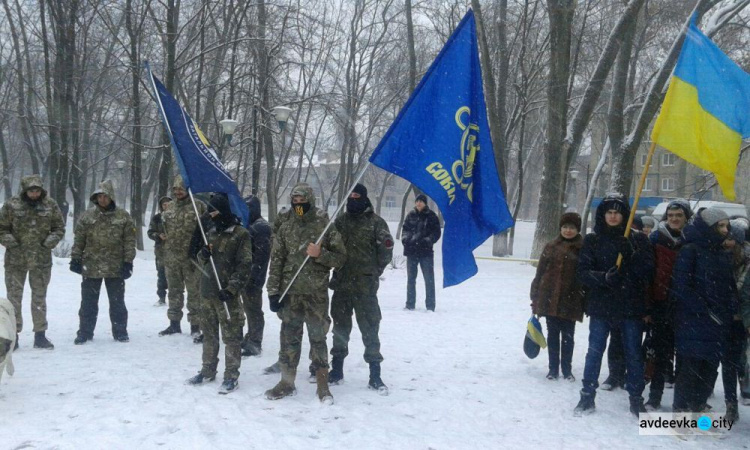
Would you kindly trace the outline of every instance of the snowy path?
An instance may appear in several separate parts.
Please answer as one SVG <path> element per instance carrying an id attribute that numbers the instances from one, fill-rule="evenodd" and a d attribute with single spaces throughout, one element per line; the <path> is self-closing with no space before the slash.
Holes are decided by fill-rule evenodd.
<path id="1" fill-rule="evenodd" d="M 56 260 L 48 299 L 50 338 L 57 347 L 51 352 L 32 349 L 28 291 L 24 300 L 25 329 L 21 336 L 21 348 L 15 355 L 16 375 L 0 381 L 0 429 L 5 433 L 0 449 L 39 448 L 175 449 L 210 448 L 462 449 L 535 448 L 706 448 L 745 448 L 750 427 L 750 408 L 741 407 L 742 420 L 722 442 L 709 438 L 685 442 L 668 437 L 639 437 L 636 419 L 629 416 L 627 394 L 622 390 L 598 393 L 596 414 L 578 419 L 570 414 L 577 401 L 581 382 L 546 381 L 546 353 L 531 361 L 524 356 L 521 344 L 529 312 L 528 287 L 534 273 L 533 267 L 518 263 L 479 261 L 480 274 L 458 287 L 437 291 L 437 313 L 425 313 L 422 290 L 418 290 L 418 311 L 404 312 L 406 269 L 387 270 L 381 286 L 383 378 L 390 388 L 391 396 L 381 397 L 366 388 L 368 374 L 359 333 L 355 326 L 345 367 L 346 383 L 332 388 L 336 404 L 325 408 L 315 399 L 315 387 L 305 380 L 308 346 L 304 344 L 295 397 L 274 402 L 264 399 L 263 392 L 275 384 L 278 376 L 263 376 L 260 370 L 277 359 L 279 320 L 267 312 L 263 356 L 243 360 L 239 390 L 227 396 L 217 396 L 218 382 L 193 389 L 182 383 L 200 368 L 200 349 L 186 336 L 158 337 L 157 333 L 167 325 L 165 308 L 154 307 L 155 275 L 150 252 L 138 253 L 134 277 L 127 282 L 126 299 L 130 314 L 130 344 L 118 344 L 111 339 L 106 296 L 102 296 L 95 341 L 83 346 L 73 346 L 80 298 L 80 278 L 67 270 L 67 259 Z M 588 332 L 586 322 L 577 326 L 574 375 L 581 380 Z M 717 396 L 709 401 L 722 410 L 721 383 L 717 383 Z M 526 224 L 527 236 L 518 243 L 528 248 L 530 224 Z M 667 390 L 663 404 L 670 404 L 672 392 Z M 487 244 L 477 254 L 489 255 Z"/>

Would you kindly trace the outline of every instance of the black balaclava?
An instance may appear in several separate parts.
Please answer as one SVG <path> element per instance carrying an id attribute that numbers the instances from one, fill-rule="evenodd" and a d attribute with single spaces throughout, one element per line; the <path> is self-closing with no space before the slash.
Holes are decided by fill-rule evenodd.
<path id="1" fill-rule="evenodd" d="M 231 210 L 228 198 L 225 193 L 216 193 L 211 198 L 209 202 L 210 205 L 214 210 L 219 212 L 219 214 L 211 218 L 216 227 L 217 231 L 221 232 L 225 230 L 230 226 L 235 223 L 235 218 L 231 211 Z"/>
<path id="2" fill-rule="evenodd" d="M 367 195 L 367 188 L 361 184 L 357 184 L 351 192 L 361 195 L 359 198 L 354 198 L 350 197 L 347 199 L 347 203 L 346 207 L 349 214 L 357 215 L 363 213 L 367 208 L 371 206 L 371 203 Z"/>

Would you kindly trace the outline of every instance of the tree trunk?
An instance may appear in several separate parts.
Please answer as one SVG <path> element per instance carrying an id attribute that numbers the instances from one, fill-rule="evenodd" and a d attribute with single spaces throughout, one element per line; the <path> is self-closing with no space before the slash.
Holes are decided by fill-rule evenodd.
<path id="1" fill-rule="evenodd" d="M 126 0 L 126 26 L 129 38 L 129 51 L 131 75 L 131 103 L 133 118 L 133 150 L 131 162 L 131 207 L 130 212 L 136 226 L 136 243 L 138 251 L 144 249 L 143 235 L 144 211 L 142 200 L 142 176 L 141 159 L 142 151 L 140 85 L 140 76 L 139 32 L 133 22 L 137 20 L 137 16 L 133 10 L 132 0 Z"/>

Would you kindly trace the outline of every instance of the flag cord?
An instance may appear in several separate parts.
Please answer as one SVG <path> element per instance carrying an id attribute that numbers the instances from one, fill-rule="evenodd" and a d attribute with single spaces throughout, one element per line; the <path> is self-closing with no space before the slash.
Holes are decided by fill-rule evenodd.
<path id="1" fill-rule="evenodd" d="M 329 220 L 323 231 L 314 244 L 318 246 L 342 209 L 346 202 L 343 201 L 339 203 L 335 212 Z M 295 274 L 286 287 L 280 298 L 279 302 L 281 303 L 291 287 L 301 272 L 302 269 L 310 258 L 309 253 L 301 264 Z M 344 199 L 345 200 L 351 193 L 363 176 L 365 172 L 370 166 L 371 163 L 369 159 L 349 188 Z"/>
<path id="2" fill-rule="evenodd" d="M 652 141 L 647 157 L 644 169 L 641 175 L 638 187 L 633 202 L 624 235 L 627 239 L 631 233 L 631 227 L 633 223 L 641 193 L 645 184 L 645 181 L 647 177 L 656 146 L 656 140 L 655 137 Z M 619 253 L 616 266 L 619 270 L 623 259 L 623 255 Z"/>

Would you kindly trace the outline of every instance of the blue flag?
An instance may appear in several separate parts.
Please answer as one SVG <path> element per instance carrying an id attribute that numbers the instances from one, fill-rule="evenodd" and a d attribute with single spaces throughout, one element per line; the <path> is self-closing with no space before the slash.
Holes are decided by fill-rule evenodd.
<path id="1" fill-rule="evenodd" d="M 163 85 L 157 77 L 153 75 L 147 65 L 147 69 L 152 81 L 156 97 L 164 123 L 170 137 L 178 165 L 186 187 L 194 193 L 209 192 L 218 192 L 225 193 L 228 197 L 232 212 L 240 218 L 243 225 L 247 226 L 249 219 L 249 210 L 242 197 L 232 177 L 224 167 L 202 132 L 197 125 Z"/>
<path id="2" fill-rule="evenodd" d="M 372 163 L 413 183 L 434 200 L 442 212 L 445 220 L 443 255 L 444 287 L 456 285 L 476 274 L 477 268 L 472 252 L 491 236 L 513 225 L 513 221 L 501 188 L 488 125 L 473 12 L 469 10 L 447 42 L 371 156 Z"/>

